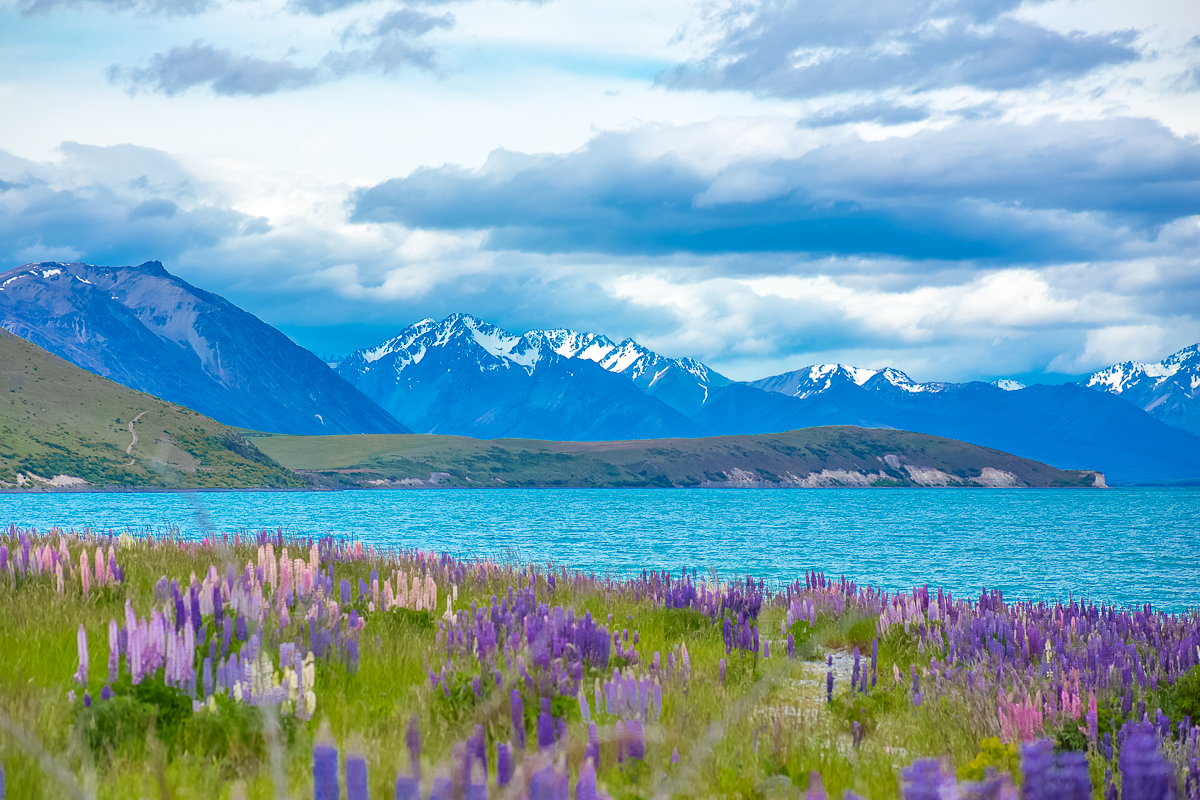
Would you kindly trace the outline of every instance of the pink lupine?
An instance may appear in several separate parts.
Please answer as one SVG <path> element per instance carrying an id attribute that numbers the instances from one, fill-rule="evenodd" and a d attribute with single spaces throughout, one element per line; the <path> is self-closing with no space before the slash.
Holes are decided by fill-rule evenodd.
<path id="1" fill-rule="evenodd" d="M 80 553 L 80 570 L 82 591 L 85 598 L 90 594 L 90 570 L 86 550 Z"/>

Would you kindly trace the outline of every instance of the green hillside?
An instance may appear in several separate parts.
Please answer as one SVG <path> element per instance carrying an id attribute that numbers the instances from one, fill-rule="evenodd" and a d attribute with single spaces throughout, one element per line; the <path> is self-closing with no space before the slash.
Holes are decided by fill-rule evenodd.
<path id="1" fill-rule="evenodd" d="M 82 480 L 95 487 L 124 486 L 194 488 L 203 487 L 281 487 L 302 485 L 299 479 L 257 449 L 236 430 L 190 410 L 132 390 L 81 369 L 0 328 L 0 488 L 44 488 L 49 485 L 84 488 Z M 134 446 L 130 423 L 138 437 Z"/>
<path id="2" fill-rule="evenodd" d="M 533 440 L 480 440 L 463 437 L 424 435 L 375 435 L 318 437 L 270 436 L 255 439 L 260 449 L 282 464 L 325 486 L 600 486 L 766 487 L 817 486 L 988 486 L 1051 487 L 1103 485 L 1103 477 L 1091 471 L 1065 471 L 1013 455 L 944 438 L 887 429 L 821 427 L 767 435 L 608 442 L 557 442 Z"/>

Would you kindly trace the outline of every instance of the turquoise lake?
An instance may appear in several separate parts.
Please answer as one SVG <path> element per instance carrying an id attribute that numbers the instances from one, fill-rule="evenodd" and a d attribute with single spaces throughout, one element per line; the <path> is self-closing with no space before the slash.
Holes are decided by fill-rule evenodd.
<path id="1" fill-rule="evenodd" d="M 1002 589 L 1011 598 L 1057 599 L 1068 595 L 1123 604 L 1151 602 L 1167 610 L 1200 605 L 1200 488 L 1107 490 L 611 490 L 599 489 L 157 493 L 0 495 L 0 522 L 22 526 L 164 531 L 174 526 L 187 536 L 281 527 L 292 534 L 344 534 L 378 546 L 413 546 L 464 555 L 547 562 L 614 575 L 649 568 L 716 570 L 724 579 L 740 573 L 782 582 L 813 568 L 891 590 L 926 583 L 976 595 L 983 587 Z"/>

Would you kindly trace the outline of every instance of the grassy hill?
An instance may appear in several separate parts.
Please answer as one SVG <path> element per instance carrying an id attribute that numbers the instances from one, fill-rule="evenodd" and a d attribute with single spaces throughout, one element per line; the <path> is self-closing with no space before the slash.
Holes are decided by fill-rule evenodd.
<path id="1" fill-rule="evenodd" d="M 852 486 L 989 486 L 1054 487 L 1103 485 L 1103 477 L 1091 471 L 1066 471 L 1005 453 L 945 438 L 888 429 L 841 427 L 808 428 L 779 434 L 609 442 L 558 442 L 534 440 L 486 440 L 436 435 L 270 436 L 255 439 L 259 448 L 280 463 L 318 483 L 331 486 L 493 486 L 568 486 L 631 487 L 636 486 L 733 487 Z"/>
<path id="2" fill-rule="evenodd" d="M 0 488 L 83 487 L 82 480 L 93 486 L 196 487 L 281 487 L 302 485 L 299 479 L 257 449 L 236 430 L 190 410 L 127 388 L 79 368 L 0 328 Z M 130 423 L 138 436 L 134 446 Z"/>

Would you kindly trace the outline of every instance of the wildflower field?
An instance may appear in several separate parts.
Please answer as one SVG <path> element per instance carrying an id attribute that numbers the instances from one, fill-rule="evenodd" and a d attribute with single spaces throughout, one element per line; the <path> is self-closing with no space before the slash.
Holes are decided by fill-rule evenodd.
<path id="1" fill-rule="evenodd" d="M 293 539 L 274 531 L 182 542 L 178 538 L 8 529 L 0 541 L 0 798 L 312 798 L 316 800 L 657 797 L 1069 798 L 1200 798 L 1200 726 L 1200 615 L 1079 603 L 1010 602 L 995 592 L 964 599 L 927 586 L 892 594 L 814 572 L 772 587 L 747 577 L 655 572 L 618 579 L 548 566 L 472 561 L 421 551 L 381 552 L 344 539 Z"/>

